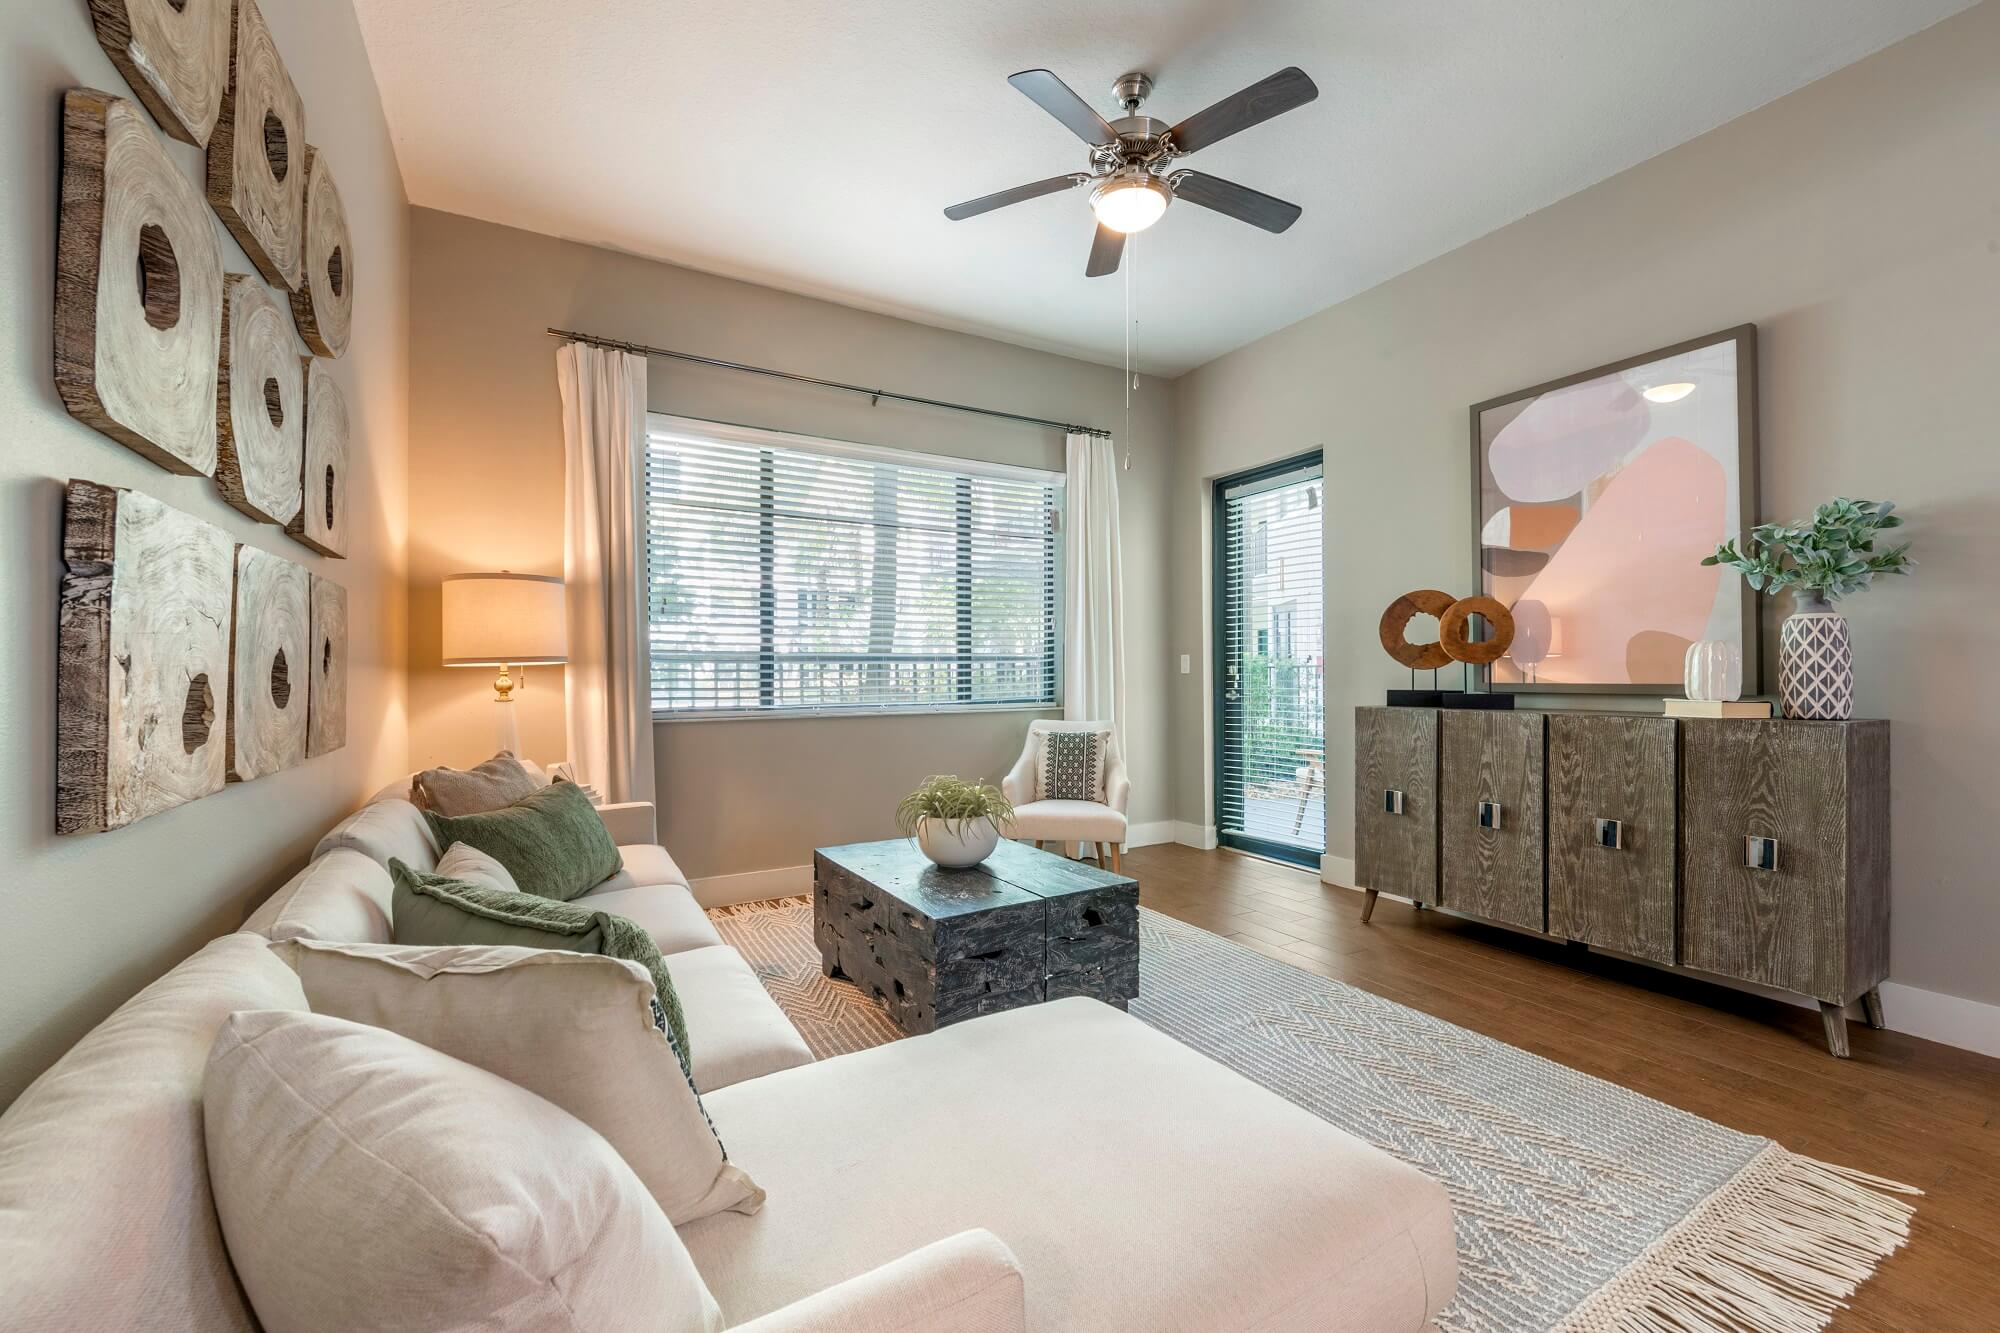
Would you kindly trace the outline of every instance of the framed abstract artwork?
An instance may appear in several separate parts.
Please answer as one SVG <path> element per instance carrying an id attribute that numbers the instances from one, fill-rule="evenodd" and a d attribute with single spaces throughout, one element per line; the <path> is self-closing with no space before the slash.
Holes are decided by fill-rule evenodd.
<path id="1" fill-rule="evenodd" d="M 1744 325 L 1480 403 L 1471 408 L 1475 583 L 1513 612 L 1516 638 L 1491 669 L 1491 689 L 1508 692 L 1680 695 L 1687 648 L 1697 641 L 1723 641 L 1741 648 L 1746 689 L 1761 685 L 1756 602 L 1739 579 L 1700 560 L 1753 524 L 1756 505 L 1756 329 Z"/>

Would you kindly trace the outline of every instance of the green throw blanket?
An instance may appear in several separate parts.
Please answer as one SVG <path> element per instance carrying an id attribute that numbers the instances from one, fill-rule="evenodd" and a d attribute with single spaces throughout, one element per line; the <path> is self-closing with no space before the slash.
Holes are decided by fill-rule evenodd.
<path id="1" fill-rule="evenodd" d="M 674 1044 L 681 1066 L 691 1079 L 690 1047 L 684 1014 L 663 957 L 650 934 L 631 920 L 575 903 L 524 893 L 510 893 L 412 869 L 394 858 L 388 863 L 395 885 L 392 907 L 395 943 L 415 945 L 479 944 L 554 949 L 597 954 L 642 964 L 652 974 L 663 1027 Z"/>

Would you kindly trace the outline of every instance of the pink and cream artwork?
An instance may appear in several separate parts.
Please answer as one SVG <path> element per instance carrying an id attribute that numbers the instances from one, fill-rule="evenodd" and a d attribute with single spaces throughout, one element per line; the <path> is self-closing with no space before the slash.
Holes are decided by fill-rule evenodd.
<path id="1" fill-rule="evenodd" d="M 1699 562 L 1721 542 L 1741 533 L 1754 502 L 1755 329 L 1747 326 L 1478 405 L 1472 410 L 1479 504 L 1477 543 L 1480 590 L 1513 609 L 1515 643 L 1491 668 L 1494 689 L 1679 693 L 1688 646 L 1704 639 L 1737 644 L 1753 677 L 1756 658 L 1755 609 L 1740 580 Z"/>

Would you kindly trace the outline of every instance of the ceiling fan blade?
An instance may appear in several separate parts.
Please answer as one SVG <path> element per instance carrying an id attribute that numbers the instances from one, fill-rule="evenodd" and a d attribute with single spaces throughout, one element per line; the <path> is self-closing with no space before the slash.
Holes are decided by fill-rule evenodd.
<path id="1" fill-rule="evenodd" d="M 1224 179 L 1192 171 L 1175 173 L 1172 181 L 1175 197 L 1248 223 L 1274 233 L 1283 233 L 1301 216 L 1302 210 L 1299 206 Z"/>
<path id="2" fill-rule="evenodd" d="M 1010 75 L 1007 81 L 1088 144 L 1095 146 L 1117 142 L 1117 134 L 1095 110 L 1048 69 L 1032 69 Z"/>
<path id="3" fill-rule="evenodd" d="M 1182 153 L 1192 153 L 1316 99 L 1319 90 L 1310 78 L 1297 67 L 1288 67 L 1179 122 L 1169 133 L 1174 144 Z"/>
<path id="4" fill-rule="evenodd" d="M 951 206 L 943 211 L 949 220 L 962 220 L 1016 203 L 1072 188 L 1089 178 L 1084 173 L 1073 173 L 1015 187 Z"/>
<path id="5" fill-rule="evenodd" d="M 1126 234 L 1099 224 L 1096 229 L 1085 272 L 1087 277 L 1107 276 L 1116 272 L 1120 266 Z"/>

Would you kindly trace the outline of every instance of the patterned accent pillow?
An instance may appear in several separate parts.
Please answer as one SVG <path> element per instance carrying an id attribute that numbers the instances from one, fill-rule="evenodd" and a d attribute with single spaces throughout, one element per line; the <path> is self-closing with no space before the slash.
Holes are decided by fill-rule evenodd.
<path id="1" fill-rule="evenodd" d="M 1099 730 L 1049 730 L 1042 734 L 1039 777 L 1039 799 L 1103 802 L 1105 797 L 1105 770 L 1109 734 Z"/>

